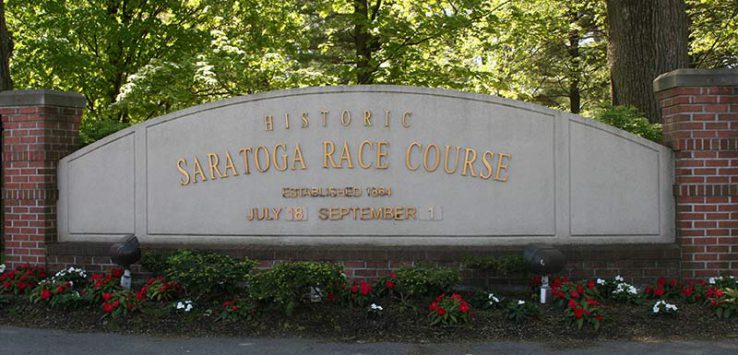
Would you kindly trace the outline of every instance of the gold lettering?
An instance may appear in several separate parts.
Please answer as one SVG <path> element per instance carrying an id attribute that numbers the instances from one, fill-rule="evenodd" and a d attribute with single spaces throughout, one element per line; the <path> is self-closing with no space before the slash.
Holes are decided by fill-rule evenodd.
<path id="1" fill-rule="evenodd" d="M 382 147 L 387 148 L 388 146 L 388 142 L 384 141 L 380 141 L 378 142 L 377 143 L 377 150 L 376 169 L 387 169 L 388 167 L 388 162 L 383 163 L 382 159 L 387 158 L 388 154 L 387 150 Z"/>
<path id="2" fill-rule="evenodd" d="M 265 130 L 268 131 L 273 131 L 273 116 L 271 115 L 265 115 Z"/>
<path id="3" fill-rule="evenodd" d="M 304 170 L 306 169 L 306 165 L 303 156 L 301 148 L 299 144 L 299 142 L 296 146 L 293 159 L 292 166 L 291 170 L 297 170 L 296 166 L 298 162 L 299 162 L 301 166 L 300 170 Z"/>
<path id="4" fill-rule="evenodd" d="M 418 220 L 417 219 L 417 210 L 415 207 L 411 207 L 406 209 L 406 219 Z"/>
<path id="5" fill-rule="evenodd" d="M 343 111 L 341 114 L 341 125 L 345 127 L 347 127 L 350 125 L 351 121 L 351 116 L 350 111 Z"/>
<path id="6" fill-rule="evenodd" d="M 285 113 L 285 129 L 289 129 L 290 127 L 290 120 L 289 113 Z"/>
<path id="7" fill-rule="evenodd" d="M 210 174 L 211 179 L 216 179 L 215 174 L 217 172 L 218 177 L 222 177 L 222 173 L 220 171 L 218 166 L 219 162 L 219 158 L 217 154 L 213 153 L 208 153 L 208 158 Z"/>
<path id="8" fill-rule="evenodd" d="M 225 174 L 224 173 L 223 178 L 225 178 L 229 177 L 228 172 L 229 170 L 233 172 L 232 176 L 238 176 L 239 174 L 232 159 L 232 157 L 228 151 L 227 150 L 226 155 Z"/>
<path id="9" fill-rule="evenodd" d="M 177 162 L 177 170 L 185 177 L 179 180 L 180 185 L 185 186 L 189 184 L 190 182 L 190 176 L 186 169 L 186 167 L 187 163 L 185 159 L 179 159 Z"/>
<path id="10" fill-rule="evenodd" d="M 492 163 L 494 159 L 494 152 L 488 150 L 483 153 L 482 160 L 486 170 L 486 172 L 480 172 L 480 178 L 486 180 L 490 179 L 494 171 L 494 168 L 492 167 Z M 489 155 L 489 159 L 488 161 L 488 157 Z"/>
<path id="11" fill-rule="evenodd" d="M 239 152 L 243 157 L 244 167 L 244 171 L 245 169 L 244 175 L 248 175 L 250 174 L 250 170 L 248 157 L 248 153 L 252 151 L 252 148 L 248 147 L 242 147 L 239 151 Z"/>
<path id="12" fill-rule="evenodd" d="M 440 154 L 440 150 L 439 146 L 435 144 L 431 144 L 426 147 L 423 154 L 423 163 L 424 169 L 428 172 L 433 172 L 437 170 L 439 166 L 441 161 Z M 430 169 L 428 162 L 428 158 L 429 152 L 432 147 L 435 151 L 434 156 L 436 160 L 434 164 Z"/>
<path id="13" fill-rule="evenodd" d="M 369 169 L 372 165 L 372 163 L 366 164 L 364 162 L 363 156 L 363 152 L 365 145 L 369 145 L 371 148 L 372 144 L 370 141 L 366 140 L 359 145 L 358 154 L 358 162 L 359 166 L 363 169 Z"/>
<path id="14" fill-rule="evenodd" d="M 333 158 L 333 154 L 335 153 L 335 144 L 331 141 L 327 140 L 323 142 L 323 168 L 334 168 L 338 167 Z M 329 165 L 330 162 L 330 167 Z"/>
<path id="15" fill-rule="evenodd" d="M 511 154 L 502 153 L 498 153 L 497 171 L 496 172 L 494 180 L 503 182 L 507 182 L 508 178 L 508 176 L 504 176 L 504 178 L 501 177 L 501 171 L 503 170 L 507 171 L 508 167 L 508 165 L 503 163 L 504 158 L 506 157 L 510 159 L 511 159 Z"/>
<path id="16" fill-rule="evenodd" d="M 412 142 L 408 147 L 406 151 L 406 166 L 408 170 L 415 171 L 419 168 L 419 165 L 414 167 L 412 167 L 411 162 L 411 155 L 413 147 L 417 146 L 420 151 L 422 149 L 422 145 L 416 142 Z"/>
<path id="17" fill-rule="evenodd" d="M 405 112 L 402 117 L 401 119 L 401 123 L 404 128 L 409 128 L 410 126 L 410 125 L 408 121 L 412 113 L 410 112 Z"/>
<path id="18" fill-rule="evenodd" d="M 477 155 L 477 151 L 471 148 L 466 148 L 465 151 L 465 155 L 462 173 L 462 177 L 467 175 L 467 167 L 469 168 L 471 177 L 475 177 L 476 176 L 473 165 L 476 159 Z M 472 153 L 471 156 L 471 160 L 470 157 L 470 153 Z"/>
<path id="19" fill-rule="evenodd" d="M 372 125 L 372 120 L 371 122 L 372 115 L 371 111 L 365 111 L 364 114 L 363 119 L 364 117 L 364 126 L 367 127 L 371 127 Z"/>
<path id="20" fill-rule="evenodd" d="M 287 170 L 288 166 L 287 165 L 286 144 L 278 144 L 274 146 L 274 151 L 272 156 L 274 168 L 278 171 L 283 171 Z M 280 167 L 277 160 L 278 150 L 281 147 L 284 152 L 283 154 L 282 152 L 281 160 L 283 165 L 284 166 Z"/>
<path id="21" fill-rule="evenodd" d="M 322 220 L 327 220 L 329 217 L 329 209 L 327 208 L 320 208 L 319 211 L 319 219 Z"/>
<path id="22" fill-rule="evenodd" d="M 197 184 L 197 176 L 199 175 L 201 178 L 202 182 L 208 181 L 207 180 L 203 170 L 198 158 L 195 157 L 194 166 L 194 170 L 195 170 L 193 178 L 193 182 Z"/>
<path id="23" fill-rule="evenodd" d="M 303 112 L 301 115 L 301 120 L 302 124 L 301 127 L 303 128 L 307 128 L 309 125 L 309 119 L 308 114 L 307 112 Z"/>
<path id="24" fill-rule="evenodd" d="M 445 172 L 449 174 L 453 174 L 457 171 L 460 158 L 460 152 L 461 148 L 457 146 L 456 149 L 456 157 L 454 167 L 455 168 L 451 171 L 449 167 L 449 153 L 451 148 L 448 144 L 445 147 L 445 157 L 444 168 Z"/>
<path id="25" fill-rule="evenodd" d="M 263 172 L 261 173 L 268 171 L 270 167 L 270 163 L 269 150 L 264 146 L 257 146 L 254 152 L 254 157 L 255 167 L 258 172 Z M 265 168 L 262 165 L 262 161 L 261 161 L 259 153 L 261 151 L 263 151 L 265 157 L 264 161 L 266 164 Z"/>
<path id="26" fill-rule="evenodd" d="M 353 169 L 352 161 L 349 149 L 348 142 L 345 142 L 343 146 L 342 154 L 341 154 L 339 162 L 340 168 L 343 168 L 343 162 L 346 161 L 348 162 L 348 167 L 349 169 Z"/>
<path id="27" fill-rule="evenodd" d="M 385 127 L 390 127 L 390 112 L 389 110 L 385 110 Z"/>
<path id="28" fill-rule="evenodd" d="M 324 128 L 325 127 L 327 126 L 328 113 L 330 112 L 326 111 L 321 111 L 322 124 Z"/>

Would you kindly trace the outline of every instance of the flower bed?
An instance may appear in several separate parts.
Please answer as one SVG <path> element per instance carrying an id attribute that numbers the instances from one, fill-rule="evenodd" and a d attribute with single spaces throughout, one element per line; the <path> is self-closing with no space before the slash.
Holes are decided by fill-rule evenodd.
<path id="1" fill-rule="evenodd" d="M 539 281 L 532 279 L 530 293 L 505 295 L 489 290 L 458 290 L 458 270 L 433 267 L 403 268 L 374 282 L 348 280 L 334 264 L 313 262 L 287 263 L 269 270 L 253 271 L 248 267 L 245 276 L 227 272 L 228 287 L 220 287 L 224 281 L 209 270 L 205 278 L 190 269 L 185 279 L 197 280 L 195 292 L 172 280 L 171 275 L 182 275 L 177 265 L 187 264 L 180 256 L 164 274 L 147 280 L 130 291 L 119 287 L 121 270 L 89 275 L 81 269 L 69 268 L 47 278 L 43 270 L 26 267 L 0 272 L 0 323 L 19 325 L 167 334 L 250 335 L 276 335 L 286 333 L 343 339 L 425 341 L 500 339 L 532 339 L 565 342 L 587 339 L 617 339 L 637 337 L 700 338 L 738 335 L 738 282 L 732 277 L 687 281 L 657 279 L 654 284 L 639 289 L 619 277 L 612 279 L 572 280 L 562 277 L 552 278 L 552 302 L 542 306 L 537 301 Z M 253 263 L 225 261 L 229 265 L 243 268 Z"/>

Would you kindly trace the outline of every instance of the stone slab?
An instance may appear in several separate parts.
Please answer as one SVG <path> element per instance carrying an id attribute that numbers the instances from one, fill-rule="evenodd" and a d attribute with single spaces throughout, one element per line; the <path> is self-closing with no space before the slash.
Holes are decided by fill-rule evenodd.
<path id="1" fill-rule="evenodd" d="M 347 86 L 288 90 L 241 97 L 198 106 L 153 119 L 110 136 L 64 158 L 59 164 L 59 241 L 111 241 L 126 233 L 134 233 L 145 243 L 252 245 L 369 245 L 392 246 L 435 245 L 519 245 L 538 241 L 558 244 L 669 243 L 674 240 L 673 172 L 670 149 L 589 119 L 525 103 L 485 95 L 397 86 Z M 304 188 L 308 191 L 349 192 L 349 197 L 293 197 Z"/>
<path id="2" fill-rule="evenodd" d="M 86 102 L 85 97 L 77 93 L 59 91 L 55 90 L 44 89 L 40 90 L 24 90 L 6 91 L 0 92 L 0 107 L 27 106 L 53 106 L 79 108 L 84 108 Z"/>

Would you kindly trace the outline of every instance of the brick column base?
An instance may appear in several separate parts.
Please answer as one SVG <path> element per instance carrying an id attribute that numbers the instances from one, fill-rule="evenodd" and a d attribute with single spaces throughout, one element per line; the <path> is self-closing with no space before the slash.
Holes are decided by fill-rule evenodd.
<path id="1" fill-rule="evenodd" d="M 675 151 L 675 182 L 674 189 L 677 211 L 677 242 L 681 245 L 682 261 L 682 276 L 689 279 L 726 274 L 738 275 L 738 70 L 732 69 L 702 70 L 690 69 L 681 69 L 659 76 L 654 82 L 654 87 L 662 109 L 664 142 Z"/>
<path id="2" fill-rule="evenodd" d="M 11 268 L 24 263 L 41 266 L 45 266 L 47 253 L 46 244 L 56 240 L 57 164 L 59 159 L 76 149 L 79 144 L 79 124 L 85 101 L 81 95 L 48 90 L 30 90 L 0 92 L 0 114 L 2 125 L 2 170 L 3 242 L 6 266 Z"/>

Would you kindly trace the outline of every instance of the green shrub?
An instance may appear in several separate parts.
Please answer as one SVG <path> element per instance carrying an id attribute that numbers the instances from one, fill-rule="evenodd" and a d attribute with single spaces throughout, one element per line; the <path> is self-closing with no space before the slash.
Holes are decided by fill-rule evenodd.
<path id="1" fill-rule="evenodd" d="M 497 257 L 493 256 L 469 256 L 464 258 L 463 266 L 468 269 L 477 269 L 494 271 L 501 275 L 508 275 L 518 273 L 528 273 L 528 266 L 522 256 L 518 255 L 506 255 Z"/>
<path id="2" fill-rule="evenodd" d="M 629 132 L 660 144 L 663 140 L 662 133 L 662 125 L 658 123 L 650 123 L 646 117 L 633 106 L 607 106 L 595 112 L 594 119 L 607 124 Z"/>
<path id="3" fill-rule="evenodd" d="M 346 284 L 342 266 L 333 263 L 317 262 L 287 262 L 275 266 L 271 269 L 254 273 L 249 276 L 249 291 L 252 297 L 259 301 L 273 304 L 281 309 L 287 314 L 291 314 L 296 306 L 307 299 L 311 287 L 315 287 L 323 298 L 332 299 L 336 297 L 336 293 L 342 292 Z"/>
<path id="4" fill-rule="evenodd" d="M 143 252 L 141 260 L 141 265 L 143 269 L 149 272 L 153 273 L 157 275 L 162 275 L 166 272 L 167 266 L 167 259 L 174 253 L 170 252 L 160 252 L 154 251 L 152 252 Z"/>
<path id="5" fill-rule="evenodd" d="M 413 267 L 403 267 L 396 270 L 396 284 L 394 290 L 400 297 L 400 298 L 406 305 L 409 300 L 421 300 L 434 297 L 444 292 L 448 292 L 461 281 L 460 275 L 458 270 L 450 268 L 433 266 L 417 266 Z"/>
<path id="6" fill-rule="evenodd" d="M 194 298 L 200 298 L 204 296 L 215 297 L 222 295 L 231 295 L 236 292 L 240 283 L 245 281 L 248 274 L 256 263 L 248 258 L 239 260 L 225 255 L 208 252 L 199 252 L 183 249 L 168 257 L 166 263 L 166 274 L 168 278 L 182 286 L 187 294 Z"/>

